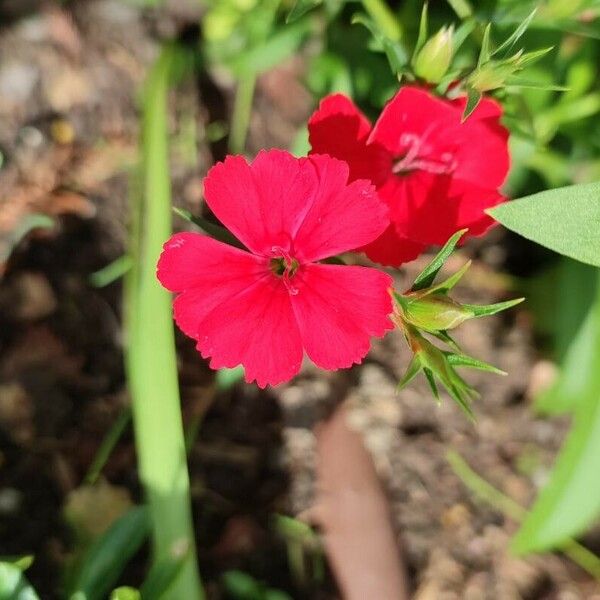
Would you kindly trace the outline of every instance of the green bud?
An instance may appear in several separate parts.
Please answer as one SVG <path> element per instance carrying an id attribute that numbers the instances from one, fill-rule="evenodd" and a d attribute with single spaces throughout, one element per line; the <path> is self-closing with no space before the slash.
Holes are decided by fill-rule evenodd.
<path id="1" fill-rule="evenodd" d="M 445 331 L 457 327 L 465 321 L 475 316 L 472 310 L 467 309 L 457 302 L 445 295 L 437 294 L 429 294 L 425 295 L 421 294 L 413 297 L 407 296 L 401 304 L 402 315 L 405 320 L 416 327 L 429 332 Z"/>
<path id="2" fill-rule="evenodd" d="M 516 69 L 514 66 L 506 64 L 490 61 L 474 71 L 467 80 L 470 87 L 482 93 L 502 87 L 506 80 Z"/>
<path id="3" fill-rule="evenodd" d="M 431 83 L 439 83 L 450 67 L 453 51 L 453 26 L 448 27 L 444 26 L 433 36 L 425 43 L 415 58 L 414 63 L 414 71 L 417 76 Z"/>

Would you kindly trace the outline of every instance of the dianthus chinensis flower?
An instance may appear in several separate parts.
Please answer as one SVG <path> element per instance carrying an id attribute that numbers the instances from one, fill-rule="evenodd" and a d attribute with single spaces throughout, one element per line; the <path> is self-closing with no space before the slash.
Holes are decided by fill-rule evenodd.
<path id="1" fill-rule="evenodd" d="M 369 349 L 371 336 L 380 337 L 393 326 L 388 316 L 393 310 L 390 295 L 391 277 L 373 268 L 318 263 L 323 259 L 363 246 L 377 238 L 389 225 L 388 212 L 369 181 L 357 180 L 348 185 L 349 169 L 344 162 L 322 155 L 299 159 L 282 150 L 261 151 L 250 165 L 242 156 L 230 156 L 210 170 L 204 182 L 206 202 L 215 215 L 249 251 L 244 251 L 198 233 L 177 233 L 166 243 L 158 263 L 158 278 L 164 287 L 178 294 L 174 302 L 174 314 L 178 326 L 197 342 L 197 348 L 213 369 L 243 365 L 247 382 L 255 381 L 261 387 L 287 381 L 299 372 L 304 353 L 318 366 L 327 370 L 348 367 L 361 361 Z"/>
<path id="2" fill-rule="evenodd" d="M 351 179 L 368 179 L 372 181 L 382 199 L 389 206 L 391 223 L 382 236 L 362 249 L 373 261 L 395 266 L 414 259 L 429 245 L 442 245 L 457 230 L 468 228 L 470 235 L 481 235 L 495 222 L 483 211 L 505 200 L 498 190 L 506 178 L 509 169 L 508 132 L 500 123 L 501 105 L 485 97 L 465 122 L 460 122 L 467 99 L 446 100 L 435 97 L 428 91 L 412 86 L 404 86 L 386 105 L 374 127 L 346 95 L 337 94 L 326 97 L 309 120 L 309 137 L 313 152 L 326 153 L 349 163 Z"/>

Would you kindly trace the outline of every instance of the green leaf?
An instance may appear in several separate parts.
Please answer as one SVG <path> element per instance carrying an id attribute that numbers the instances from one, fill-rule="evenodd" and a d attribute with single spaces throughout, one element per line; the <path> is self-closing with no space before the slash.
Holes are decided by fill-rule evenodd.
<path id="1" fill-rule="evenodd" d="M 17 556 L 0 556 L 0 563 L 7 563 L 11 564 L 20 570 L 23 571 L 27 570 L 34 562 L 34 555 L 21 555 Z"/>
<path id="2" fill-rule="evenodd" d="M 304 18 L 270 36 L 265 42 L 243 52 L 228 64 L 236 76 L 244 76 L 250 73 L 259 74 L 267 71 L 295 53 L 312 27 L 310 20 Z"/>
<path id="3" fill-rule="evenodd" d="M 39 596 L 34 589 L 29 583 L 23 574 L 22 570 L 15 564 L 8 562 L 0 562 L 0 600 L 39 600 Z"/>
<path id="4" fill-rule="evenodd" d="M 573 426 L 559 454 L 549 482 L 542 491 L 533 507 L 512 542 L 512 550 L 518 554 L 543 551 L 563 545 L 572 537 L 580 534 L 593 523 L 600 513 L 600 479 L 597 474 L 600 470 L 600 372 L 597 367 L 600 350 L 600 294 L 598 294 L 594 308 L 595 329 L 594 354 L 596 361 L 590 376 L 589 384 L 584 391 L 584 395 L 577 404 Z"/>
<path id="5" fill-rule="evenodd" d="M 92 286 L 99 288 L 104 287 L 117 280 L 127 273 L 131 267 L 133 261 L 129 255 L 122 255 L 101 269 L 90 274 L 89 279 Z"/>
<path id="6" fill-rule="evenodd" d="M 596 340 L 599 334 L 599 325 L 595 313 L 594 307 L 592 307 L 568 350 L 558 379 L 552 387 L 538 396 L 535 400 L 535 409 L 544 414 L 558 414 L 566 412 L 574 408 L 585 395 L 590 383 L 593 379 L 598 357 L 595 353 Z"/>
<path id="7" fill-rule="evenodd" d="M 161 600 L 175 581 L 181 572 L 189 556 L 189 548 L 183 548 L 174 552 L 169 556 L 165 556 L 152 566 L 140 590 L 143 600 Z"/>
<path id="8" fill-rule="evenodd" d="M 397 388 L 399 391 L 405 388 L 415 377 L 420 371 L 422 367 L 420 360 L 417 356 L 413 356 L 413 357 L 405 373 L 397 384 Z"/>
<path id="9" fill-rule="evenodd" d="M 510 36 L 491 54 L 495 55 L 505 50 L 507 51 L 510 50 L 526 31 L 534 17 L 537 12 L 537 6 L 531 12 L 520 24 Z"/>
<path id="10" fill-rule="evenodd" d="M 484 317 L 493 315 L 522 303 L 526 299 L 522 298 L 518 298 L 489 305 L 480 305 L 462 304 L 462 307 L 467 310 L 472 312 L 474 317 Z"/>
<path id="11" fill-rule="evenodd" d="M 474 111 L 477 107 L 483 96 L 482 92 L 479 91 L 471 87 L 467 87 L 467 102 L 461 118 L 461 122 L 464 122 Z"/>
<path id="12" fill-rule="evenodd" d="M 292 8 L 288 14 L 286 18 L 286 23 L 291 23 L 295 21 L 306 13 L 313 9 L 322 4 L 323 0 L 296 0 Z"/>
<path id="13" fill-rule="evenodd" d="M 147 537 L 149 528 L 148 513 L 146 507 L 134 507 L 116 521 L 103 536 L 98 539 L 89 549 L 74 579 L 73 592 L 81 594 L 88 600 L 93 600 L 105 598 L 129 561 L 139 549 Z"/>
<path id="14" fill-rule="evenodd" d="M 550 190 L 502 204 L 486 212 L 509 229 L 539 244 L 564 255 L 595 266 L 600 266 L 600 182 L 588 184 L 582 184 Z"/>
<path id="15" fill-rule="evenodd" d="M 215 224 L 200 215 L 194 215 L 188 210 L 176 207 L 172 207 L 172 209 L 177 215 L 194 224 L 200 228 L 206 233 L 217 240 L 241 249 L 245 249 L 242 243 L 226 229 L 224 227 Z"/>
<path id="16" fill-rule="evenodd" d="M 488 23 L 484 31 L 482 42 L 477 64 L 478 68 L 489 61 L 491 57 L 491 49 L 490 51 L 491 41 L 490 37 L 491 35 L 491 25 L 492 24 Z"/>
<path id="17" fill-rule="evenodd" d="M 417 41 L 414 50 L 412 60 L 414 61 L 416 56 L 427 40 L 428 32 L 428 3 L 429 2 L 425 1 L 422 8 L 421 17 L 419 25 L 419 29 Z"/>
<path id="18" fill-rule="evenodd" d="M 460 19 L 466 19 L 473 16 L 473 10 L 468 0 L 447 0 L 448 3 L 455 12 Z"/>
<path id="19" fill-rule="evenodd" d="M 476 25 L 477 24 L 475 20 L 470 19 L 463 22 L 457 29 L 454 34 L 452 39 L 453 43 L 453 55 L 455 56 L 460 48 L 474 29 L 475 29 Z"/>
<path id="20" fill-rule="evenodd" d="M 459 241 L 467 231 L 466 228 L 455 233 L 446 243 L 434 258 L 416 278 L 410 290 L 415 291 L 430 287 L 433 283 L 440 269 L 452 253 Z"/>
<path id="21" fill-rule="evenodd" d="M 223 368 L 218 371 L 216 375 L 216 386 L 221 392 L 229 389 L 235 385 L 244 378 L 244 370 L 242 366 L 231 368 Z"/>
<path id="22" fill-rule="evenodd" d="M 426 294 L 447 294 L 460 280 L 471 266 L 472 262 L 470 259 L 461 268 L 442 282 L 431 287 L 426 290 Z"/>
<path id="23" fill-rule="evenodd" d="M 392 71 L 399 77 L 402 73 L 404 68 L 408 62 L 408 57 L 402 45 L 397 41 L 385 35 L 374 21 L 368 16 L 361 13 L 357 13 L 351 18 L 351 23 L 363 25 L 372 35 L 386 55 Z"/>
<path id="24" fill-rule="evenodd" d="M 450 365 L 456 367 L 463 367 L 472 368 L 492 373 L 499 375 L 506 376 L 507 373 L 485 362 L 463 354 L 457 354 L 449 352 L 444 352 Z"/>
<path id="25" fill-rule="evenodd" d="M 134 588 L 130 587 L 119 587 L 111 592 L 110 600 L 141 600 L 142 597 L 140 592 Z"/>

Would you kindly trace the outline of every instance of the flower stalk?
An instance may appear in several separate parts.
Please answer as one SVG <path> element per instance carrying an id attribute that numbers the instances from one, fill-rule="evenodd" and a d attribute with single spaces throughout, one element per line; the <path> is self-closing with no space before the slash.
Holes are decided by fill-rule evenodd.
<path id="1" fill-rule="evenodd" d="M 184 561 L 179 574 L 163 598 L 172 599 L 201 600 L 204 596 L 197 569 L 194 535 L 191 513 L 190 490 L 180 407 L 173 325 L 171 318 L 170 295 L 156 282 L 155 265 L 163 243 L 171 231 L 171 204 L 168 162 L 167 121 L 167 99 L 169 84 L 175 67 L 181 66 L 181 50 L 175 45 L 165 47 L 150 73 L 143 99 L 142 166 L 132 198 L 132 224 L 130 246 L 133 264 L 125 283 L 125 315 L 128 340 L 126 355 L 126 371 L 132 402 L 133 420 L 140 475 L 150 512 L 154 557 L 154 563 L 177 560 Z"/>

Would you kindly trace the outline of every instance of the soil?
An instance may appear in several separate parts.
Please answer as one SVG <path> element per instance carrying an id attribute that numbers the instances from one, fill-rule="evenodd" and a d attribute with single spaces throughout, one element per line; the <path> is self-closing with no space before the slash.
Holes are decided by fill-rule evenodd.
<path id="1" fill-rule="evenodd" d="M 43 598 L 61 598 L 62 570 L 83 538 L 105 527 L 126 505 L 142 501 L 131 431 L 127 428 L 103 471 L 105 485 L 90 490 L 81 486 L 103 438 L 128 402 L 124 384 L 120 281 L 96 288 L 89 276 L 123 254 L 126 236 L 128 171 L 135 161 L 139 122 L 136 95 L 162 40 L 177 35 L 200 17 L 183 2 L 169 2 L 164 9 L 144 9 L 115 0 L 67 3 L 9 2 L 0 6 L 0 191 L 0 262 L 4 271 L 0 282 L 0 555 L 34 554 L 36 560 L 26 573 Z M 600 592 L 590 577 L 559 554 L 515 559 L 506 550 L 517 523 L 475 497 L 448 465 L 447 451 L 455 450 L 490 483 L 525 507 L 545 480 L 569 424 L 564 418 L 537 419 L 531 408 L 531 390 L 547 381 L 552 369 L 538 358 L 527 307 L 466 325 L 457 334 L 466 351 L 509 372 L 508 378 L 474 373 L 467 376 L 482 395 L 476 405 L 477 423 L 471 424 L 447 397 L 437 406 L 423 380 L 398 394 L 395 386 L 410 358 L 398 333 L 377 342 L 364 364 L 345 372 L 326 374 L 308 365 L 292 383 L 267 391 L 239 384 L 226 393 L 215 393 L 213 376 L 189 341 L 178 335 L 182 394 L 186 423 L 201 419 L 190 461 L 201 569 L 212 599 L 223 597 L 221 574 L 238 568 L 296 598 L 336 598 L 331 575 L 302 577 L 288 562 L 285 540 L 273 521 L 274 514 L 300 515 L 311 507 L 314 496 L 315 427 L 337 403 L 347 402 L 352 424 L 361 431 L 388 492 L 397 530 L 407 561 L 415 599 L 600 599 Z M 201 208 L 201 177 L 226 148 L 223 140 L 207 142 L 206 125 L 227 115 L 234 86 L 220 73 L 183 86 L 172 99 L 173 177 L 176 203 L 198 213 Z M 288 146 L 312 107 L 312 98 L 301 85 L 302 61 L 298 57 L 260 78 L 248 147 Z M 461 300 L 491 302 L 508 296 L 502 272 L 508 239 L 498 230 L 485 241 L 465 248 L 451 262 L 454 267 L 470 255 L 476 264 L 456 293 Z M 138 585 L 146 558 L 143 550 L 123 576 L 122 582 Z M 403 270 L 398 285 L 406 287 L 426 257 Z M 53 225 L 22 235 L 41 215 L 51 216 Z M 192 151 L 184 144 L 190 121 L 195 127 L 197 142 Z M 583 542 L 600 553 L 600 535 L 593 531 Z"/>

